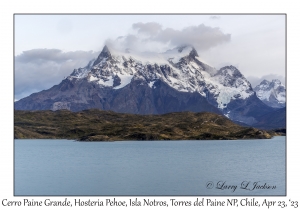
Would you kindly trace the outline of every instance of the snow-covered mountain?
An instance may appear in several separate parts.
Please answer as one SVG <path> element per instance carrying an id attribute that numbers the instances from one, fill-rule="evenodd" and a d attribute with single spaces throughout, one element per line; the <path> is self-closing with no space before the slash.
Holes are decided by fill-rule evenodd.
<path id="1" fill-rule="evenodd" d="M 201 62 L 197 59 L 198 55 L 195 49 L 190 46 L 185 46 L 179 47 L 162 54 L 158 54 L 154 61 L 148 59 L 144 62 L 134 58 L 129 54 L 112 56 L 106 45 L 93 65 L 89 65 L 85 68 L 75 69 L 73 73 L 67 78 L 71 81 L 76 80 L 85 79 L 100 86 L 110 87 L 113 89 L 120 89 L 127 85 L 133 80 L 141 80 L 148 84 L 149 88 L 155 88 L 155 82 L 159 80 L 163 81 L 171 87 L 181 92 L 199 92 L 202 96 L 207 97 L 208 93 L 214 97 L 218 108 L 224 109 L 230 101 L 238 98 L 245 99 L 254 94 L 250 84 L 237 68 L 230 66 L 223 67 L 219 71 Z"/>
<path id="2" fill-rule="evenodd" d="M 286 106 L 286 89 L 285 87 L 279 80 L 275 79 L 271 81 L 265 80 L 264 80 L 258 85 L 254 88 L 254 90 L 256 93 L 257 97 L 265 103 L 265 104 L 274 108 L 282 108 Z"/>
<path id="3" fill-rule="evenodd" d="M 162 53 L 135 53 L 128 50 L 124 52 L 115 51 L 105 46 L 97 58 L 89 62 L 86 67 L 76 69 L 64 80 L 60 84 L 53 87 L 48 90 L 34 94 L 15 103 L 15 109 L 35 110 L 36 109 L 68 109 L 75 111 L 91 108 L 96 108 L 121 112 L 144 114 L 159 114 L 177 111 L 208 111 L 217 113 L 221 113 L 233 120 L 249 124 L 253 124 L 257 122 L 257 118 L 262 115 L 272 111 L 273 109 L 267 106 L 258 99 L 249 82 L 235 66 L 226 66 L 218 70 L 200 61 L 198 54 L 192 46 L 184 45 Z"/>

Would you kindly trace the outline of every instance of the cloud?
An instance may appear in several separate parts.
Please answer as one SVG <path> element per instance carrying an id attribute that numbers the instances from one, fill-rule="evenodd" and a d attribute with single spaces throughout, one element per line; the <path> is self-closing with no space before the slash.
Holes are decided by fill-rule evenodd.
<path id="1" fill-rule="evenodd" d="M 92 59 L 96 57 L 99 54 L 92 51 L 82 51 L 64 52 L 58 49 L 34 49 L 26 51 L 15 57 L 15 99 L 18 100 L 32 93 L 46 89 L 51 88 L 53 84 L 57 84 L 71 73 L 75 68 L 84 67 Z M 140 22 L 132 24 L 133 32 L 124 36 L 120 36 L 115 40 L 107 40 L 105 43 L 116 49 L 124 51 L 129 48 L 131 50 L 139 52 L 151 51 L 158 52 L 163 52 L 169 49 L 185 44 L 193 45 L 198 51 L 203 51 L 213 47 L 230 41 L 230 34 L 225 34 L 218 28 L 213 28 L 202 24 L 197 26 L 191 26 L 179 30 L 171 28 L 164 28 L 159 23 L 153 22 L 143 23 Z"/>
<path id="2" fill-rule="evenodd" d="M 162 32 L 162 26 L 159 24 L 154 22 L 144 23 L 138 22 L 140 23 L 136 23 L 132 25 L 133 30 L 134 29 L 137 29 L 138 33 L 147 34 L 153 36 L 160 32 L 161 30 Z"/>
<path id="3" fill-rule="evenodd" d="M 116 40 L 109 40 L 106 42 L 113 46 L 122 50 L 128 48 L 133 49 L 137 51 L 157 51 L 159 47 L 160 51 L 162 51 L 186 44 L 194 46 L 198 51 L 204 51 L 221 44 L 226 43 L 231 41 L 231 35 L 223 33 L 220 28 L 207 26 L 203 24 L 196 26 L 190 26 L 179 30 L 171 28 L 163 28 L 160 24 L 153 22 L 143 23 L 139 22 L 132 25 L 133 33 L 125 35 L 120 37 Z"/>
<path id="4" fill-rule="evenodd" d="M 215 20 L 217 20 L 221 18 L 222 17 L 218 16 L 214 15 L 215 16 L 210 16 L 210 19 Z"/>
<path id="5" fill-rule="evenodd" d="M 15 99 L 18 100 L 29 95 L 29 94 L 50 88 L 55 84 L 57 84 L 66 77 L 70 75 L 75 68 L 83 67 L 86 66 L 89 61 L 94 58 L 97 57 L 98 53 L 91 51 L 85 51 L 63 52 L 58 49 L 35 49 L 31 50 L 25 51 L 23 53 L 15 57 Z"/>
<path id="6" fill-rule="evenodd" d="M 32 62 L 36 63 L 37 62 L 52 61 L 56 63 L 63 63 L 71 59 L 77 60 L 88 59 L 96 54 L 92 51 L 82 51 L 64 52 L 58 49 L 33 49 L 31 50 L 25 51 L 21 54 L 16 56 L 15 59 L 16 62 L 24 63 L 28 63 Z"/>
<path id="7" fill-rule="evenodd" d="M 192 26 L 185 28 L 182 30 L 176 30 L 168 28 L 161 32 L 157 37 L 153 38 L 158 41 L 165 42 L 169 42 L 175 46 L 181 45 L 184 44 L 188 44 L 192 45 L 198 49 L 200 51 L 207 50 L 212 47 L 216 46 L 220 44 L 225 43 L 230 41 L 230 34 L 225 34 L 218 28 L 214 28 L 206 26 L 203 24 L 196 26 Z"/>

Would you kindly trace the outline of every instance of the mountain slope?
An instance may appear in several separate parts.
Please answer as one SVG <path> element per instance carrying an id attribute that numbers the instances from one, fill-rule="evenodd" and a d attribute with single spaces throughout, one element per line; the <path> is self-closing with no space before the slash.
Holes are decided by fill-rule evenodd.
<path id="1" fill-rule="evenodd" d="M 285 108 L 281 108 L 274 111 L 266 114 L 260 117 L 259 117 L 258 121 L 260 121 L 252 126 L 258 128 L 263 129 L 267 129 L 282 128 L 286 128 L 286 108 L 284 107 Z"/>
<path id="2" fill-rule="evenodd" d="M 143 53 L 139 54 L 131 53 L 122 53 L 112 50 L 105 46 L 97 59 L 92 60 L 86 67 L 74 70 L 70 75 L 58 85 L 15 102 L 15 110 L 54 110 L 65 109 L 76 111 L 92 108 L 98 108 L 104 110 L 112 110 L 118 112 L 140 114 L 160 114 L 177 111 L 191 111 L 198 112 L 207 111 L 220 114 L 221 113 L 233 120 L 242 122 L 250 125 L 258 122 L 259 117 L 274 110 L 258 100 L 249 82 L 235 66 L 227 66 L 218 70 L 200 61 L 198 54 L 192 46 L 182 46 L 163 53 Z"/>

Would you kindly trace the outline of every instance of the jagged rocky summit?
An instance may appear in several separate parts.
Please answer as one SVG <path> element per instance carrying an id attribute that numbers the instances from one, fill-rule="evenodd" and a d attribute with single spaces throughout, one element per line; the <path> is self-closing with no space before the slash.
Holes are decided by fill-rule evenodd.
<path id="1" fill-rule="evenodd" d="M 113 50 L 105 46 L 97 58 L 90 61 L 86 67 L 75 69 L 65 80 L 49 89 L 33 94 L 14 103 L 16 110 L 54 110 L 65 109 L 76 111 L 93 108 L 118 112 L 140 114 L 160 114 L 172 112 L 187 111 L 201 112 L 206 111 L 225 115 L 232 120 L 241 122 L 250 125 L 257 123 L 260 117 L 275 110 L 264 103 L 257 97 L 249 82 L 235 66 L 226 66 L 218 70 L 200 61 L 198 54 L 192 46 L 185 45 L 165 52 L 156 54 L 148 53 L 135 54 L 128 51 L 121 53 Z"/>
<path id="2" fill-rule="evenodd" d="M 258 85 L 254 88 L 254 90 L 256 93 L 258 98 L 263 101 L 266 105 L 276 108 L 282 108 L 286 106 L 286 89 L 285 87 L 279 80 L 275 79 L 271 81 L 265 80 L 264 80 Z"/>

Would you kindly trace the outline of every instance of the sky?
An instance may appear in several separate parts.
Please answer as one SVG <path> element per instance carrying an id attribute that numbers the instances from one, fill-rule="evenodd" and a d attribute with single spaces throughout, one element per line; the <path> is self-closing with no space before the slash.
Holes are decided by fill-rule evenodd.
<path id="1" fill-rule="evenodd" d="M 200 60 L 218 69 L 227 65 L 235 65 L 254 87 L 264 79 L 279 79 L 285 85 L 286 65 L 286 16 L 282 14 L 272 15 L 228 15 L 214 14 L 204 15 L 198 14 L 154 15 L 102 15 L 28 15 L 14 14 L 14 56 L 15 101 L 39 91 L 50 88 L 54 85 L 58 84 L 76 68 L 83 67 L 92 59 L 98 56 L 104 45 L 121 50 L 130 49 L 141 52 L 149 51 L 154 52 L 162 52 L 184 44 L 193 45 L 198 52 Z"/>

